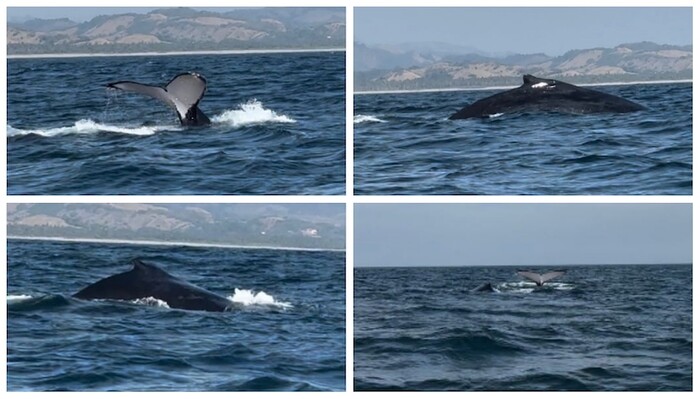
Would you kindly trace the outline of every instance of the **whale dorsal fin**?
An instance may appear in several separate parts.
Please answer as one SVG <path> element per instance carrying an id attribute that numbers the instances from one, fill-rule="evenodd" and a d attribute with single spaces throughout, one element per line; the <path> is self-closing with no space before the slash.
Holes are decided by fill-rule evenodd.
<path id="1" fill-rule="evenodd" d="M 539 286 L 543 285 L 546 282 L 550 280 L 565 274 L 565 271 L 556 271 L 540 274 L 534 272 L 526 271 L 518 271 L 517 274 L 529 280 L 535 282 Z"/>
<path id="2" fill-rule="evenodd" d="M 528 74 L 524 75 L 523 76 L 523 83 L 525 84 L 529 84 L 529 85 L 543 82 L 546 80 L 544 79 L 535 77 L 535 76 Z"/>
<path id="3" fill-rule="evenodd" d="M 137 258 L 132 261 L 133 267 L 132 271 L 140 275 L 159 276 L 163 277 L 166 276 L 170 276 L 168 273 L 159 267 L 152 264 L 146 263 L 141 260 Z"/>
<path id="4" fill-rule="evenodd" d="M 197 73 L 192 73 L 188 72 L 177 75 L 164 87 L 148 85 L 130 81 L 121 81 L 108 84 L 107 87 L 143 94 L 162 101 L 177 112 L 179 119 L 182 124 L 192 124 L 199 119 L 205 119 L 199 122 L 209 123 L 209 119 L 198 109 L 197 105 L 205 93 L 207 85 L 205 78 Z"/>

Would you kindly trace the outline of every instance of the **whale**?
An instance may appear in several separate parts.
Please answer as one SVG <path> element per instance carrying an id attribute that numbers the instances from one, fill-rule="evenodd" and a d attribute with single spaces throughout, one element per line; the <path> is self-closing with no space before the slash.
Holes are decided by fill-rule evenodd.
<path id="1" fill-rule="evenodd" d="M 144 84 L 131 81 L 120 81 L 109 83 L 106 86 L 111 89 L 142 94 L 156 99 L 161 101 L 176 112 L 181 125 L 188 126 L 198 126 L 207 125 L 211 123 L 210 119 L 199 109 L 198 105 L 206 91 L 207 85 L 207 81 L 202 75 L 192 72 L 188 72 L 179 74 L 173 78 L 163 87 Z"/>
<path id="2" fill-rule="evenodd" d="M 563 275 L 567 272 L 563 270 L 554 271 L 541 274 L 529 271 L 517 271 L 517 274 L 526 279 L 536 283 L 537 286 L 543 286 L 546 282 Z"/>
<path id="3" fill-rule="evenodd" d="M 495 288 L 492 284 L 493 283 L 488 282 L 488 283 L 481 284 L 481 285 L 472 290 L 472 292 L 501 292 Z"/>
<path id="4" fill-rule="evenodd" d="M 160 267 L 139 259 L 134 259 L 132 269 L 128 271 L 107 277 L 89 285 L 73 295 L 74 298 L 88 300 L 100 299 L 117 300 L 133 300 L 151 297 L 166 302 L 170 308 L 201 311 L 222 312 L 228 310 L 234 303 L 226 298 L 187 282 L 168 273 Z"/>
<path id="5" fill-rule="evenodd" d="M 540 78 L 528 74 L 523 76 L 523 84 L 519 87 L 478 100 L 471 104 L 466 106 L 448 118 L 454 120 L 473 118 L 489 118 L 506 114 L 538 113 L 549 112 L 571 114 L 618 113 L 625 113 L 639 111 L 646 109 L 644 106 L 614 95 L 590 89 L 577 86 L 557 80 Z"/>

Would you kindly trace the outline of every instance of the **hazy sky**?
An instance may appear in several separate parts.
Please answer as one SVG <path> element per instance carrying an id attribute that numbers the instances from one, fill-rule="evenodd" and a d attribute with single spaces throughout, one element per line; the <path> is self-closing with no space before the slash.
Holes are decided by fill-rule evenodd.
<path id="1" fill-rule="evenodd" d="M 525 7 L 489 8 L 398 8 L 354 8 L 355 40 L 367 44 L 397 44 L 411 42 L 442 42 L 450 44 L 473 47 L 489 53 L 513 52 L 520 53 L 534 53 L 543 52 L 549 55 L 559 55 L 569 50 L 596 47 L 612 47 L 622 43 L 652 41 L 661 44 L 692 45 L 692 8 L 609 8 L 605 7 L 587 8 L 576 7 L 556 8 Z"/>
<path id="2" fill-rule="evenodd" d="M 687 204 L 357 204 L 355 208 L 354 239 L 355 266 L 429 266 L 452 265 L 545 265 L 647 263 L 690 263 L 692 259 L 692 223 L 691 206 Z"/>
<path id="3" fill-rule="evenodd" d="M 78 22 L 83 22 L 100 15 L 104 15 L 128 13 L 146 13 L 159 8 L 169 8 L 167 7 L 8 7 L 7 12 L 7 17 L 9 21 L 22 21 L 33 18 L 49 19 L 60 18 L 68 18 Z M 219 12 L 225 12 L 237 9 L 233 7 L 191 7 L 197 10 L 207 10 Z"/>

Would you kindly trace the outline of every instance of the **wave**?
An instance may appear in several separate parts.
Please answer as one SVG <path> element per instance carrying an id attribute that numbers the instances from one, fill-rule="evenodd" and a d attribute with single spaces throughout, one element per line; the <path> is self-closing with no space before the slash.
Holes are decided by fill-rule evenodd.
<path id="1" fill-rule="evenodd" d="M 61 295 L 43 294 L 45 295 L 29 295 L 21 294 L 19 295 L 7 295 L 6 299 L 7 303 L 7 307 L 9 311 L 31 311 L 41 309 L 45 309 L 68 305 L 71 300 Z"/>
<path id="2" fill-rule="evenodd" d="M 251 290 L 240 289 L 236 288 L 234 294 L 228 297 L 228 299 L 237 304 L 245 306 L 271 306 L 285 309 L 293 307 L 291 303 L 285 302 L 279 302 L 272 296 L 262 291 L 255 293 Z"/>
<path id="3" fill-rule="evenodd" d="M 39 129 L 20 129 L 7 125 L 7 137 L 33 135 L 37 135 L 45 137 L 51 137 L 70 134 L 94 134 L 107 132 L 141 136 L 149 136 L 163 130 L 179 130 L 179 127 L 169 126 L 142 126 L 136 127 L 120 126 L 95 122 L 90 119 L 81 119 L 71 126 Z"/>
<path id="4" fill-rule="evenodd" d="M 213 123 L 228 124 L 235 127 L 257 124 L 271 123 L 295 123 L 297 121 L 285 115 L 281 115 L 272 110 L 264 108 L 260 101 L 254 99 L 239 105 L 240 109 L 230 110 L 224 112 L 211 118 Z"/>
<path id="5" fill-rule="evenodd" d="M 353 123 L 356 124 L 369 122 L 378 123 L 383 123 L 387 122 L 387 121 L 371 115 L 365 115 L 359 114 L 354 116 L 354 118 Z"/>

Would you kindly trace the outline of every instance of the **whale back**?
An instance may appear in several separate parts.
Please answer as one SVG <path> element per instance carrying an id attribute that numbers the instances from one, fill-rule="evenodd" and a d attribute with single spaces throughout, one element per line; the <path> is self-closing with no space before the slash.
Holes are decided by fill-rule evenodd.
<path id="1" fill-rule="evenodd" d="M 164 301 L 172 308 L 195 310 L 223 311 L 232 303 L 227 299 L 169 274 L 158 266 L 135 259 L 131 270 L 102 279 L 86 287 L 72 296 L 81 299 L 98 299 L 133 300 L 151 297 Z"/>

